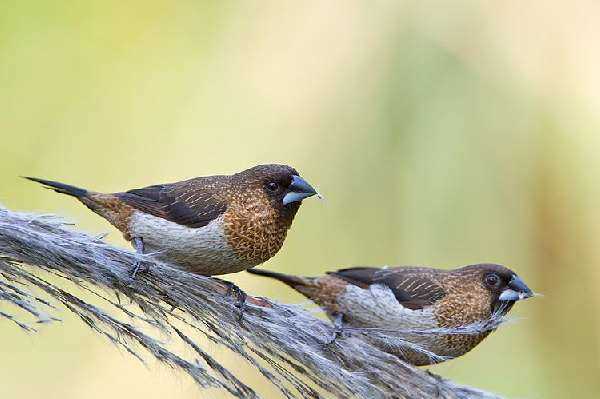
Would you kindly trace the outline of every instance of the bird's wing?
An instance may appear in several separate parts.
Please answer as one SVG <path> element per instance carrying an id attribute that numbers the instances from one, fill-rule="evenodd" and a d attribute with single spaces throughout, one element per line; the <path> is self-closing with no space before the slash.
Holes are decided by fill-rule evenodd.
<path id="1" fill-rule="evenodd" d="M 407 308 L 415 310 L 420 309 L 433 304 L 445 296 L 446 293 L 436 277 L 436 272 L 430 269 L 413 267 L 402 267 L 382 269 L 383 268 L 361 267 L 343 269 L 330 273 L 355 285 L 365 288 L 371 285 L 380 284 L 388 287 L 393 293 L 400 304 Z"/>
<path id="2" fill-rule="evenodd" d="M 227 208 L 226 202 L 218 199 L 215 194 L 219 187 L 214 184 L 203 185 L 191 180 L 184 182 L 169 184 L 155 185 L 116 194 L 119 199 L 136 209 L 154 216 L 160 217 L 175 223 L 192 228 L 199 228 L 205 226 L 225 212 Z"/>

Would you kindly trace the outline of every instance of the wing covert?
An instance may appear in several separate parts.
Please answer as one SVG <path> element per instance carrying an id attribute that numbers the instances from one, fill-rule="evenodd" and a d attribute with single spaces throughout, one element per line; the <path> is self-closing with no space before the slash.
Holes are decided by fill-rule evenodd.
<path id="1" fill-rule="evenodd" d="M 399 303 L 408 308 L 413 309 L 421 309 L 426 306 L 432 305 L 447 294 L 436 278 L 435 274 L 431 269 L 412 267 L 378 268 L 365 267 L 359 267 L 355 268 L 343 269 L 330 273 L 360 287 L 366 288 L 371 285 L 378 284 L 387 286 L 393 293 Z"/>
<path id="2" fill-rule="evenodd" d="M 226 203 L 216 198 L 211 191 L 186 182 L 188 184 L 171 184 L 155 185 L 116 194 L 118 198 L 134 208 L 146 213 L 192 228 L 199 228 L 207 225 L 226 211 L 227 207 Z"/>

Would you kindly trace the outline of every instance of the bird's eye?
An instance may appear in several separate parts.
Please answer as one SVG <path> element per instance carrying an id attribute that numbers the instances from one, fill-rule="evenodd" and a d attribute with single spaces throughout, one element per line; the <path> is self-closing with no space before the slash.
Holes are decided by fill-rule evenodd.
<path id="1" fill-rule="evenodd" d="M 275 182 L 269 182 L 267 185 L 268 190 L 272 191 L 273 192 L 277 191 L 279 188 L 279 184 Z"/>
<path id="2" fill-rule="evenodd" d="M 489 286 L 494 287 L 498 286 L 500 282 L 500 278 L 495 274 L 488 274 L 485 278 L 485 283 Z"/>

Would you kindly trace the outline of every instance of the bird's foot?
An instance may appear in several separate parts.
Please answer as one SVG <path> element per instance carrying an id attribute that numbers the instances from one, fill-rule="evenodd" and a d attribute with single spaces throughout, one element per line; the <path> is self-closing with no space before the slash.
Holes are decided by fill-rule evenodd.
<path id="1" fill-rule="evenodd" d="M 227 286 L 226 296 L 235 298 L 236 301 L 235 306 L 239 309 L 238 321 L 241 323 L 243 320 L 243 316 L 247 301 L 247 294 L 242 290 L 235 284 L 229 281 L 224 280 L 215 278 Z"/>
<path id="2" fill-rule="evenodd" d="M 335 315 L 333 319 L 334 329 L 332 336 L 328 342 L 327 341 L 327 345 L 331 345 L 335 343 L 338 339 L 340 339 L 344 337 L 343 319 L 343 314 L 340 313 Z"/>
<path id="3" fill-rule="evenodd" d="M 150 268 L 149 267 L 147 263 L 139 260 L 136 260 L 136 261 L 131 269 L 130 276 L 131 281 L 133 282 L 136 278 L 138 274 L 142 274 L 148 272 Z"/>
<path id="4" fill-rule="evenodd" d="M 244 312 L 246 308 L 246 303 L 247 294 L 244 292 L 240 290 L 238 294 L 239 295 L 235 306 L 239 309 L 238 322 L 241 324 L 243 321 Z"/>
<path id="5" fill-rule="evenodd" d="M 138 259 L 135 262 L 129 273 L 130 280 L 129 283 L 131 284 L 135 280 L 137 275 L 141 273 L 145 273 L 149 271 L 149 265 L 143 261 Z M 132 243 L 135 249 L 137 254 L 144 254 L 144 243 L 142 237 L 132 237 Z"/>
<path id="6" fill-rule="evenodd" d="M 337 342 L 338 339 L 342 339 L 344 336 L 344 332 L 343 328 L 336 328 L 333 333 L 332 336 L 327 343 L 328 346 L 332 345 Z"/>

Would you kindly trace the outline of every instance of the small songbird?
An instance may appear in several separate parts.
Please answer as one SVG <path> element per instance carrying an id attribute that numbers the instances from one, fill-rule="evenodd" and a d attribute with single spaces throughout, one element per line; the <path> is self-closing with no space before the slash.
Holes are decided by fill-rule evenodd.
<path id="1" fill-rule="evenodd" d="M 319 305 L 341 330 L 358 331 L 371 338 L 384 349 L 415 365 L 428 365 L 460 356 L 472 349 L 497 328 L 516 301 L 532 297 L 532 292 L 522 280 L 511 270 L 501 265 L 491 264 L 477 264 L 449 270 L 420 267 L 396 267 L 388 268 L 358 267 L 339 270 L 320 277 L 300 277 L 251 268 L 248 272 L 277 279 L 301 293 Z"/>
<path id="2" fill-rule="evenodd" d="M 189 180 L 168 184 L 162 184 L 110 194 L 94 192 L 58 182 L 30 177 L 26 179 L 38 182 L 55 191 L 75 197 L 90 209 L 107 220 L 123 233 L 126 240 L 130 241 L 138 252 L 152 254 L 159 259 L 197 274 L 206 275 L 217 275 L 238 272 L 265 262 L 279 251 L 303 199 L 317 194 L 316 190 L 301 177 L 291 166 L 270 164 L 257 166 L 235 174 L 194 178 Z"/>

